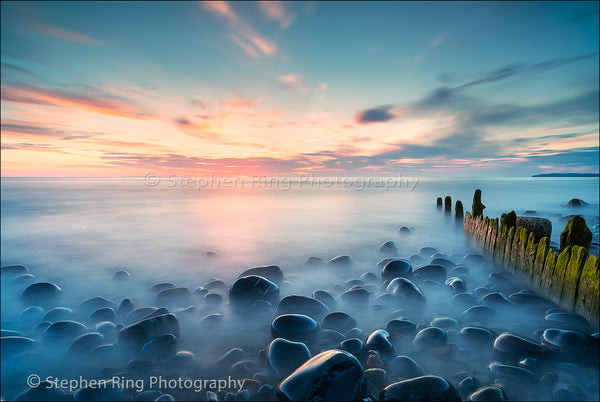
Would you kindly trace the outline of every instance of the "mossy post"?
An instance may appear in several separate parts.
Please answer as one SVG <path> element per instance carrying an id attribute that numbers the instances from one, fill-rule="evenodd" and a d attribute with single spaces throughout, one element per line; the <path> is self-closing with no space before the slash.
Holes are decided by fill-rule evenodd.
<path id="1" fill-rule="evenodd" d="M 589 249 L 592 238 L 592 234 L 590 230 L 587 226 L 584 218 L 578 215 L 576 215 L 570 219 L 560 236 L 560 252 L 567 247 L 577 245 Z"/>
<path id="2" fill-rule="evenodd" d="M 596 313 L 595 320 L 599 319 L 597 315 L 600 307 L 599 298 L 600 269 L 598 256 L 589 255 L 584 265 L 577 287 L 575 305 L 576 311 L 587 312 L 589 313 L 588 318 L 594 319 L 593 313 Z"/>
<path id="3" fill-rule="evenodd" d="M 559 299 L 563 289 L 565 275 L 567 268 L 571 255 L 571 247 L 568 247 L 561 251 L 557 258 L 556 265 L 547 289 L 549 294 L 550 295 Z"/>
<path id="4" fill-rule="evenodd" d="M 571 250 L 571 254 L 565 274 L 565 278 L 562 291 L 560 298 L 561 302 L 570 306 L 574 306 L 575 302 L 576 292 L 581 273 L 588 254 L 586 249 L 580 246 L 573 246 Z"/>
<path id="5" fill-rule="evenodd" d="M 516 226 L 517 215 L 516 214 L 514 210 L 508 213 L 502 214 L 500 219 L 501 225 L 505 226 L 509 229 Z"/>
<path id="6" fill-rule="evenodd" d="M 463 219 L 464 213 L 463 209 L 463 205 L 461 201 L 459 200 L 457 200 L 455 206 L 455 218 L 458 219 Z"/>
<path id="7" fill-rule="evenodd" d="M 539 287 L 542 281 L 545 264 L 545 260 L 549 249 L 550 239 L 549 237 L 545 237 L 540 240 L 537 246 L 537 248 L 533 270 L 532 277 L 533 283 Z"/>
<path id="8" fill-rule="evenodd" d="M 481 199 L 481 191 L 480 189 L 476 189 L 474 194 L 472 208 L 472 214 L 474 218 L 481 216 L 483 216 L 483 209 L 485 209 L 485 205 L 482 204 Z"/>
<path id="9" fill-rule="evenodd" d="M 451 198 L 450 196 L 446 196 L 444 199 L 444 210 L 446 213 L 450 213 L 451 212 L 452 204 Z"/>
<path id="10" fill-rule="evenodd" d="M 442 208 L 443 202 L 441 197 L 438 197 L 437 200 L 437 208 L 440 209 Z"/>

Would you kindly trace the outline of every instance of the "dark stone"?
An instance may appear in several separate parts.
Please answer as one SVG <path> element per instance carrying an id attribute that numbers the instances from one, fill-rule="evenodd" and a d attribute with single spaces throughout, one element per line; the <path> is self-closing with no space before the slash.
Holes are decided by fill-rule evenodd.
<path id="1" fill-rule="evenodd" d="M 447 269 L 451 269 L 456 266 L 456 263 L 455 263 L 444 257 L 439 256 L 437 257 L 436 258 L 434 254 L 430 263 L 432 265 L 439 265 Z"/>
<path id="2" fill-rule="evenodd" d="M 346 351 L 355 355 L 363 351 L 364 344 L 363 343 L 360 339 L 356 338 L 350 338 L 345 340 L 340 343 L 340 348 Z"/>
<path id="3" fill-rule="evenodd" d="M 68 320 L 73 318 L 74 313 L 71 309 L 63 307 L 56 307 L 49 310 L 41 317 L 41 321 L 45 321 L 54 322 L 64 320 Z"/>
<path id="4" fill-rule="evenodd" d="M 160 283 L 153 285 L 150 289 L 150 291 L 157 294 L 158 293 L 163 290 L 176 287 L 175 286 L 175 284 L 168 282 L 162 282 L 164 283 Z"/>
<path id="5" fill-rule="evenodd" d="M 103 297 L 93 297 L 79 304 L 78 309 L 80 311 L 84 314 L 88 315 L 92 312 L 98 309 L 106 307 L 115 308 L 115 304 L 111 301 Z"/>
<path id="6" fill-rule="evenodd" d="M 534 306 L 545 309 L 547 309 L 554 305 L 554 303 L 534 294 L 528 293 L 519 292 L 509 295 L 508 297 L 513 303 Z"/>
<path id="7" fill-rule="evenodd" d="M 504 333 L 499 335 L 494 342 L 494 349 L 500 352 L 513 354 L 517 354 L 521 356 L 537 356 L 545 353 L 549 350 L 541 345 L 532 341 L 516 335 L 508 333 Z"/>
<path id="8" fill-rule="evenodd" d="M 67 349 L 67 353 L 75 353 L 79 354 L 84 353 L 90 353 L 94 349 L 102 344 L 104 340 L 104 336 L 97 332 L 90 332 L 79 336 L 71 342 Z"/>
<path id="9" fill-rule="evenodd" d="M 403 235 L 405 234 L 409 234 L 411 233 L 411 229 L 405 226 L 403 226 L 398 230 L 399 234 Z"/>
<path id="10" fill-rule="evenodd" d="M 113 308 L 108 307 L 104 307 L 94 311 L 89 315 L 88 320 L 93 323 L 105 321 L 113 322 L 114 323 L 118 323 L 118 319 L 116 314 Z"/>
<path id="11" fill-rule="evenodd" d="M 542 336 L 543 338 L 543 342 L 554 347 L 556 347 L 569 353 L 580 352 L 588 350 L 590 346 L 590 341 L 587 336 L 583 333 L 575 331 L 565 330 L 553 328 L 549 328 L 544 331 Z"/>
<path id="12" fill-rule="evenodd" d="M 585 330 L 589 328 L 589 324 L 587 320 L 583 317 L 577 314 L 562 312 L 556 312 L 558 313 L 547 314 L 545 317 L 545 321 L 549 324 L 561 327 L 561 328 L 568 329 Z"/>
<path id="13" fill-rule="evenodd" d="M 552 224 L 550 220 L 544 218 L 530 217 L 525 217 L 519 216 L 516 220 L 516 226 L 519 227 L 520 226 L 525 228 L 529 232 L 535 233 L 534 234 L 536 244 L 541 238 L 546 237 L 551 237 L 552 228 Z"/>
<path id="14" fill-rule="evenodd" d="M 317 324 L 310 316 L 299 314 L 285 314 L 279 316 L 274 319 L 271 325 L 271 333 L 274 338 L 282 338 L 294 341 L 310 341 L 314 339 L 320 329 Z"/>
<path id="15" fill-rule="evenodd" d="M 502 214 L 500 220 L 500 226 L 509 229 L 512 227 L 516 227 L 517 223 L 517 215 L 515 211 L 514 210 L 510 212 Z"/>
<path id="16" fill-rule="evenodd" d="M 314 266 L 319 266 L 324 264 L 325 262 L 324 260 L 318 257 L 311 256 L 306 260 L 305 265 Z"/>
<path id="17" fill-rule="evenodd" d="M 191 294 L 187 287 L 176 287 L 172 288 L 164 289 L 157 294 L 157 301 L 163 302 L 185 304 L 189 303 Z"/>
<path id="18" fill-rule="evenodd" d="M 392 254 L 397 253 L 398 249 L 395 242 L 393 241 L 388 241 L 384 243 L 379 247 L 378 252 L 384 254 Z"/>
<path id="19" fill-rule="evenodd" d="M 570 219 L 560 236 L 560 251 L 564 250 L 566 247 L 578 245 L 588 249 L 590 248 L 591 241 L 593 236 L 590 230 L 587 226 L 585 219 L 577 214 Z"/>
<path id="20" fill-rule="evenodd" d="M 488 365 L 489 370 L 493 375 L 523 382 L 534 382 L 536 378 L 535 374 L 531 371 L 522 367 L 499 363 L 500 362 L 493 362 Z"/>
<path id="21" fill-rule="evenodd" d="M 459 392 L 463 395 L 469 395 L 471 394 L 479 388 L 481 387 L 481 385 L 480 381 L 473 377 L 469 377 L 471 376 L 465 378 L 459 382 L 458 387 Z"/>
<path id="22" fill-rule="evenodd" d="M 500 307 L 506 307 L 514 304 L 505 296 L 501 293 L 497 292 L 492 292 L 483 296 L 481 300 L 483 304 Z"/>
<path id="23" fill-rule="evenodd" d="M 353 317 L 348 314 L 344 312 L 332 312 L 323 317 L 322 324 L 322 329 L 331 329 L 339 332 L 343 334 L 352 328 L 356 326 L 356 321 Z"/>
<path id="24" fill-rule="evenodd" d="M 359 361 L 352 355 L 344 351 L 338 350 L 329 350 L 316 355 L 301 366 L 277 387 L 277 395 L 282 400 L 305 401 L 357 401 L 363 399 L 366 395 L 366 379 Z"/>
<path id="25" fill-rule="evenodd" d="M 457 200 L 455 206 L 455 218 L 458 219 L 463 219 L 464 215 L 464 210 L 463 205 L 461 201 Z"/>
<path id="26" fill-rule="evenodd" d="M 214 305 L 222 304 L 223 302 L 223 296 L 218 293 L 214 293 L 210 292 L 212 293 L 207 293 L 204 297 L 205 304 Z"/>
<path id="27" fill-rule="evenodd" d="M 126 316 L 133 311 L 133 303 L 131 299 L 127 298 L 125 298 L 120 302 L 116 308 L 116 312 L 121 316 Z"/>
<path id="28" fill-rule="evenodd" d="M 380 353 L 385 354 L 390 352 L 394 349 L 389 339 L 389 334 L 387 331 L 379 329 L 370 334 L 365 343 L 366 348 L 371 350 L 375 350 Z"/>
<path id="29" fill-rule="evenodd" d="M 268 348 L 268 363 L 279 377 L 286 377 L 303 364 L 310 359 L 311 355 L 309 349 L 304 343 L 291 341 L 281 338 L 277 338 L 271 342 Z"/>
<path id="30" fill-rule="evenodd" d="M 329 308 L 317 299 L 298 295 L 289 295 L 282 298 L 277 305 L 276 312 L 277 315 L 288 314 L 304 314 L 316 320 L 321 320 L 325 315 L 329 313 Z"/>
<path id="31" fill-rule="evenodd" d="M 457 277 L 449 277 L 445 282 L 445 284 L 451 288 L 455 293 L 462 293 L 466 292 L 467 288 L 466 285 L 463 280 Z"/>
<path id="32" fill-rule="evenodd" d="M 160 361 L 175 354 L 177 351 L 177 339 L 175 335 L 171 334 L 163 334 L 152 339 L 145 343 L 142 348 L 142 352 L 148 357 L 156 361 Z"/>
<path id="33" fill-rule="evenodd" d="M 4 266 L 0 268 L 0 272 L 2 277 L 15 277 L 19 275 L 29 274 L 29 270 L 26 266 L 22 265 L 10 265 L 8 266 Z"/>
<path id="34" fill-rule="evenodd" d="M 418 268 L 413 271 L 413 274 L 422 280 L 427 279 L 442 282 L 446 280 L 447 274 L 446 268 L 440 265 L 429 264 L 422 267 Z"/>
<path id="35" fill-rule="evenodd" d="M 462 319 L 470 323 L 479 322 L 483 323 L 487 323 L 494 319 L 496 315 L 492 309 L 491 310 L 488 306 L 480 305 L 472 306 L 461 314 Z"/>
<path id="36" fill-rule="evenodd" d="M 414 347 L 419 350 L 426 350 L 432 347 L 444 346 L 447 345 L 447 337 L 446 333 L 443 329 L 435 327 L 428 327 L 418 332 L 412 342 Z"/>
<path id="37" fill-rule="evenodd" d="M 442 197 L 438 197 L 436 203 L 437 207 L 440 209 L 442 208 L 443 204 L 443 202 Z"/>
<path id="38" fill-rule="evenodd" d="M 457 330 L 459 325 L 457 320 L 454 319 L 450 317 L 438 317 L 431 321 L 430 325 L 432 326 L 430 327 L 437 327 L 442 329 L 446 331 L 451 330 Z"/>
<path id="39" fill-rule="evenodd" d="M 208 290 L 223 290 L 223 291 L 227 290 L 227 286 L 223 280 L 212 278 L 204 287 Z"/>
<path id="40" fill-rule="evenodd" d="M 471 345 L 482 346 L 487 346 L 492 344 L 494 340 L 494 336 L 492 332 L 487 329 L 478 327 L 465 327 L 461 329 L 460 333 L 467 343 Z"/>
<path id="41" fill-rule="evenodd" d="M 56 285 L 52 283 L 48 282 L 39 282 L 28 286 L 23 292 L 21 296 L 22 300 L 29 304 L 46 304 L 53 301 L 62 294 L 62 289 Z"/>
<path id="42" fill-rule="evenodd" d="M 344 255 L 340 255 L 333 258 L 327 262 L 327 264 L 335 266 L 350 266 L 353 264 L 353 260 L 351 256 Z"/>
<path id="43" fill-rule="evenodd" d="M 364 272 L 360 277 L 361 280 L 365 283 L 379 283 L 379 278 L 374 273 L 370 272 Z"/>
<path id="44" fill-rule="evenodd" d="M 130 273 L 128 271 L 124 270 L 118 270 L 113 274 L 113 278 L 117 280 L 124 280 L 129 278 L 130 277 Z"/>
<path id="45" fill-rule="evenodd" d="M 452 296 L 452 300 L 453 304 L 463 308 L 469 307 L 477 303 L 477 299 L 472 293 L 468 292 L 461 292 L 463 293 L 459 293 Z"/>
<path id="46" fill-rule="evenodd" d="M 369 300 L 370 296 L 369 292 L 365 289 L 361 287 L 354 287 L 345 292 L 340 295 L 340 301 L 350 304 L 361 305 L 368 305 Z"/>
<path id="47" fill-rule="evenodd" d="M 407 260 L 399 259 L 394 259 L 385 264 L 382 270 L 381 276 L 384 281 L 389 281 L 395 278 L 399 277 L 403 277 L 411 274 L 412 268 L 410 264 Z"/>
<path id="48" fill-rule="evenodd" d="M 423 375 L 423 370 L 419 364 L 414 360 L 407 356 L 397 356 L 387 362 L 387 372 L 390 378 L 396 380 L 400 379 L 401 380 L 418 377 Z"/>
<path id="49" fill-rule="evenodd" d="M 474 392 L 469 396 L 468 401 L 479 402 L 491 402 L 496 401 L 500 402 L 508 400 L 506 394 L 502 388 L 493 385 L 481 388 Z"/>
<path id="50" fill-rule="evenodd" d="M 229 291 L 229 299 L 231 303 L 237 307 L 250 307 L 258 300 L 265 300 L 273 304 L 277 302 L 280 293 L 277 285 L 273 282 L 261 276 L 253 275 L 242 277 L 236 280 Z"/>
<path id="51" fill-rule="evenodd" d="M 566 206 L 571 207 L 581 207 L 588 206 L 590 205 L 586 202 L 580 199 L 574 198 L 567 202 Z"/>
<path id="52" fill-rule="evenodd" d="M 480 189 L 476 189 L 474 194 L 472 206 L 472 215 L 474 218 L 478 217 L 483 216 L 483 211 L 486 207 L 482 204 L 481 199 L 481 191 Z"/>
<path id="53" fill-rule="evenodd" d="M 313 292 L 313 298 L 318 300 L 324 304 L 331 310 L 333 310 L 337 308 L 337 302 L 334 296 L 327 292 L 323 290 L 317 290 Z"/>
<path id="54" fill-rule="evenodd" d="M 392 280 L 388 285 L 386 289 L 387 292 L 392 294 L 400 299 L 407 304 L 424 305 L 427 300 L 425 296 L 421 290 L 414 283 L 409 280 L 405 278 L 400 277 Z"/>
<path id="55" fill-rule="evenodd" d="M 438 252 L 438 250 L 432 247 L 429 247 L 425 246 L 427 247 L 423 247 L 418 251 L 418 255 L 424 258 L 428 259 L 437 252 Z"/>
<path id="56" fill-rule="evenodd" d="M 13 356 L 25 353 L 34 351 L 36 348 L 37 342 L 33 339 L 23 336 L 2 336 L 0 339 L 0 348 L 3 358 L 6 357 Z"/>
<path id="57" fill-rule="evenodd" d="M 416 324 L 409 320 L 404 318 L 398 318 L 389 321 L 386 325 L 385 330 L 389 332 L 393 336 L 399 335 L 400 336 L 411 336 L 415 334 L 417 328 Z"/>
<path id="58" fill-rule="evenodd" d="M 170 313 L 146 319 L 130 325 L 124 328 L 118 334 L 119 342 L 139 348 L 152 339 L 165 334 L 172 334 L 177 337 L 179 334 L 179 322 L 174 314 Z"/>
<path id="59" fill-rule="evenodd" d="M 446 401 L 450 402 L 462 400 L 455 388 L 447 381 L 441 377 L 429 375 L 406 380 L 394 383 L 385 388 L 379 395 L 379 399 L 383 401 Z"/>
<path id="60" fill-rule="evenodd" d="M 87 328 L 82 324 L 78 322 L 69 320 L 62 321 L 58 321 L 52 324 L 45 329 L 44 334 L 44 339 L 51 342 L 68 343 L 80 335 L 87 332 Z"/>
<path id="61" fill-rule="evenodd" d="M 278 285 L 280 285 L 285 279 L 285 278 L 281 269 L 279 266 L 272 265 L 272 266 L 255 267 L 247 270 L 241 273 L 238 278 L 249 276 L 259 276 L 264 278 Z"/>
<path id="62" fill-rule="evenodd" d="M 452 202 L 451 197 L 449 196 L 445 196 L 444 201 L 444 209 L 447 213 L 451 212 Z"/>

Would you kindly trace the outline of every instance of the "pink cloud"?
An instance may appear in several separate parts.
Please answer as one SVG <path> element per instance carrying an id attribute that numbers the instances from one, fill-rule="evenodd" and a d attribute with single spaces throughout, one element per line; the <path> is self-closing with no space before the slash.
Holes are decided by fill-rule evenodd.
<path id="1" fill-rule="evenodd" d="M 289 74 L 285 75 L 278 76 L 278 81 L 283 84 L 286 88 L 292 92 L 301 93 L 305 94 L 309 92 L 309 88 L 304 84 L 300 75 L 296 74 Z"/>
<path id="2" fill-rule="evenodd" d="M 84 34 L 74 31 L 52 25 L 46 24 L 36 23 L 38 24 L 32 24 L 32 28 L 41 33 L 45 35 L 60 39 L 81 43 L 95 45 L 101 44 L 102 43 L 98 40 L 90 37 Z"/>
<path id="3" fill-rule="evenodd" d="M 280 23 L 281 27 L 284 29 L 290 26 L 294 18 L 294 14 L 286 11 L 283 1 L 259 1 L 259 5 L 261 10 L 265 16 L 269 19 Z"/>

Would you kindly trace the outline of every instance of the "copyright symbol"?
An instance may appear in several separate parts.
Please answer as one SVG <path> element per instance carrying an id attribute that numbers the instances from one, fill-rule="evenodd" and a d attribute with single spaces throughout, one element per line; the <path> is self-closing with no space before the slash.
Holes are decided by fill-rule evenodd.
<path id="1" fill-rule="evenodd" d="M 144 177 L 144 181 L 147 186 L 153 187 L 157 186 L 160 182 L 160 176 L 159 176 L 155 173 L 147 173 Z"/>
<path id="2" fill-rule="evenodd" d="M 26 382 L 27 380 L 27 385 L 31 388 L 37 388 L 40 384 L 41 380 L 39 376 L 37 374 L 33 374 L 29 376 L 28 376 Z"/>

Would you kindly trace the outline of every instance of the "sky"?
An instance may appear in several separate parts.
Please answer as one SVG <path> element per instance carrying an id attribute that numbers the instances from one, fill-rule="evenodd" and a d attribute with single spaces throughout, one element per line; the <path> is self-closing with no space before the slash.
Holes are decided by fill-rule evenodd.
<path id="1" fill-rule="evenodd" d="M 599 2 L 224 2 L 1 2 L 1 172 L 3 177 L 16 176 L 100 177 L 141 176 L 151 172 L 164 176 L 293 176 L 524 176 L 553 172 L 599 172 Z"/>

